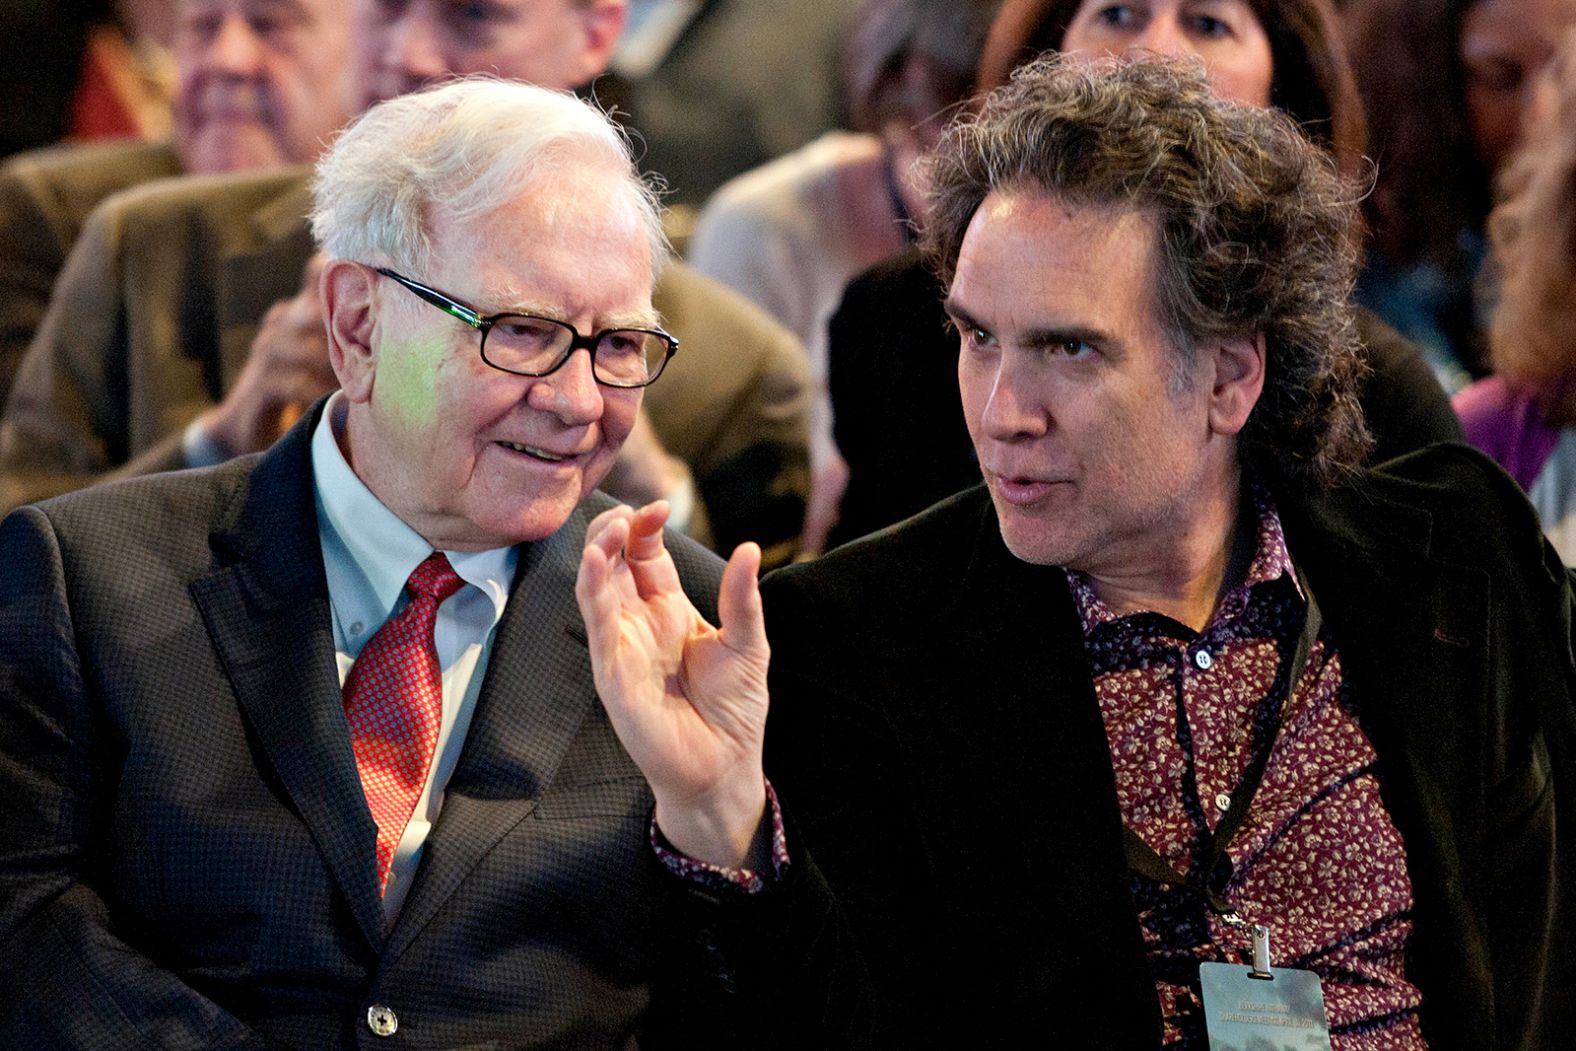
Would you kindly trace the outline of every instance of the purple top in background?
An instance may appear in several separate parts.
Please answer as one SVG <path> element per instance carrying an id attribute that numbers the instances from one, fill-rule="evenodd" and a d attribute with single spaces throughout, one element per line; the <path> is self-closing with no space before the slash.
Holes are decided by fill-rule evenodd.
<path id="1" fill-rule="evenodd" d="M 1461 421 L 1467 441 L 1493 458 L 1514 478 L 1524 491 L 1529 492 L 1557 442 L 1561 430 L 1547 424 L 1530 397 L 1514 392 L 1496 375 L 1472 384 L 1455 396 L 1452 404 Z"/>

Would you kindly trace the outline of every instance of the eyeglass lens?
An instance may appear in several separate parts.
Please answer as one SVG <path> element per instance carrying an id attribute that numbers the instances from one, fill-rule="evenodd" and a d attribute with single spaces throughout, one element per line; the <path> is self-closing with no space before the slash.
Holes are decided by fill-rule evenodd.
<path id="1" fill-rule="evenodd" d="M 504 315 L 496 318 L 486 334 L 482 349 L 485 359 L 496 368 L 527 373 L 542 373 L 552 369 L 562 360 L 572 343 L 575 333 L 567 326 L 549 319 L 520 315 Z M 595 347 L 593 369 L 598 378 L 610 384 L 637 385 L 645 383 L 660 371 L 668 355 L 668 344 L 656 333 L 632 329 L 620 329 L 602 333 Z"/>

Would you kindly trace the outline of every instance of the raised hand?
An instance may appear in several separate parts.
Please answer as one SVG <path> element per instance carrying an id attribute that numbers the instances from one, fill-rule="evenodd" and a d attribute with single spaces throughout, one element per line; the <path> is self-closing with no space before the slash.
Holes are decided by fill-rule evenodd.
<path id="1" fill-rule="evenodd" d="M 769 654 L 756 579 L 761 552 L 753 542 L 739 546 L 727 563 L 718 598 L 719 628 L 706 622 L 685 595 L 661 534 L 669 506 L 660 500 L 636 511 L 624 506 L 604 512 L 590 523 L 575 590 L 586 625 L 595 683 L 616 733 L 653 788 L 659 827 L 676 848 L 697 859 L 734 868 L 744 863 L 764 817 L 765 801 L 762 748 L 768 702 L 766 676 Z"/>

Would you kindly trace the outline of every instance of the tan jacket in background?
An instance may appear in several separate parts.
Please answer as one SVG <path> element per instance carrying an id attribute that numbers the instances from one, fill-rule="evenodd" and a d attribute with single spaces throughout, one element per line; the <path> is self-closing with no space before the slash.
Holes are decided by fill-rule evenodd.
<path id="1" fill-rule="evenodd" d="M 57 146 L 17 154 L 0 165 L 0 404 L 4 401 L 22 357 L 46 313 L 54 283 L 91 211 L 106 197 L 144 182 L 180 174 L 181 166 L 172 146 L 167 143 L 116 142 Z"/>

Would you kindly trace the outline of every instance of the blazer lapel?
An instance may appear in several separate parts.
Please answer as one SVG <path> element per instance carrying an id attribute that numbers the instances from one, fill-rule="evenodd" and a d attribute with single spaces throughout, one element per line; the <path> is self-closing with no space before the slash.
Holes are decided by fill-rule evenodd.
<path id="1" fill-rule="evenodd" d="M 1486 690 L 1490 579 L 1484 570 L 1444 563 L 1430 556 L 1432 518 L 1425 510 L 1384 500 L 1361 485 L 1338 490 L 1299 507 L 1296 500 L 1280 501 L 1290 551 L 1307 574 L 1341 658 L 1361 723 L 1384 759 L 1385 776 L 1408 786 L 1389 807 L 1420 807 L 1416 816 L 1430 826 L 1429 813 L 1446 804 L 1457 814 L 1474 811 L 1472 778 L 1460 777 L 1465 747 L 1474 755 L 1484 737 L 1488 713 L 1484 705 L 1449 703 L 1448 698 L 1482 696 Z"/>
<path id="2" fill-rule="evenodd" d="M 384 924 L 374 864 L 376 831 L 360 785 L 335 669 L 329 603 L 316 525 L 309 446 L 318 406 L 261 460 L 239 497 L 231 521 L 213 532 L 217 568 L 193 582 L 190 589 L 264 758 L 312 834 L 368 943 L 376 950 L 384 943 Z"/>
<path id="3" fill-rule="evenodd" d="M 1045 944 L 1053 949 L 1040 961 L 1025 961 L 1023 982 L 1065 988 L 1086 986 L 1090 1001 L 1154 1004 L 1153 983 L 1145 967 L 1140 934 L 1134 912 L 1120 834 L 1121 818 L 1103 721 L 1096 701 L 1080 623 L 1062 569 L 1019 561 L 1003 544 L 995 515 L 987 503 L 957 602 L 940 613 L 931 652 L 962 654 L 963 661 L 949 668 L 952 686 L 935 692 L 943 751 L 955 756 L 958 773 L 944 780 L 979 779 L 979 810 L 1008 814 L 1014 864 L 1036 887 L 1045 908 L 1022 922 L 1045 927 Z M 1146 1034 L 1159 1031 L 1160 1016 L 1146 1012 L 1123 1021 L 1120 1030 Z M 971 823 L 998 819 L 939 805 L 934 811 Z M 956 830 L 965 842 L 978 832 Z"/>
<path id="4" fill-rule="evenodd" d="M 220 348 L 221 390 L 230 390 L 246 361 L 262 319 L 274 302 L 296 295 L 301 290 L 304 268 L 314 249 L 306 217 L 311 206 L 309 170 L 303 168 L 280 176 L 280 193 L 249 217 L 248 234 L 237 247 L 228 248 L 218 259 L 216 318 Z"/>
<path id="5" fill-rule="evenodd" d="M 1481 775 L 1489 734 L 1489 575 L 1482 569 L 1445 563 L 1430 554 L 1432 517 L 1422 509 L 1384 501 L 1359 484 L 1297 508 L 1294 499 L 1281 502 L 1289 549 L 1305 569 L 1338 652 L 1360 724 L 1379 756 L 1378 772 L 1384 804 L 1402 834 L 1413 889 L 1415 930 L 1408 950 L 1409 976 L 1426 990 L 1439 1025 L 1462 1034 L 1464 1045 L 1488 1044 L 1489 1034 L 1473 1031 L 1473 1013 L 1464 1010 L 1492 980 L 1483 968 L 1490 958 L 1485 921 L 1464 894 L 1478 876 L 1464 868 L 1485 838 Z"/>
<path id="6" fill-rule="evenodd" d="M 582 620 L 574 598 L 574 586 L 589 513 L 583 504 L 557 534 L 524 548 L 510 598 L 499 623 L 476 708 L 458 764 L 446 788 L 440 816 L 427 843 L 421 868 L 391 936 L 384 960 L 391 963 L 405 950 L 486 853 L 530 815 L 557 773 L 560 763 L 596 699 Z"/>

